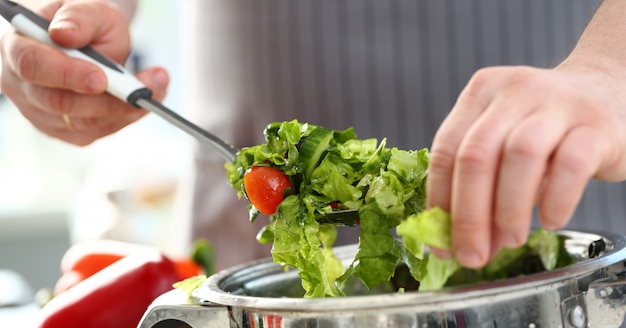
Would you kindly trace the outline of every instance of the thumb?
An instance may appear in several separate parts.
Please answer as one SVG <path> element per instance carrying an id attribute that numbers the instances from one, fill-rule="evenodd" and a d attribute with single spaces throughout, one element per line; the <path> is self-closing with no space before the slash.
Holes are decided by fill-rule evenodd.
<path id="1" fill-rule="evenodd" d="M 79 48 L 90 45 L 107 56 L 119 63 L 124 63 L 130 51 L 130 40 L 129 23 L 126 16 L 119 8 L 106 1 L 82 1 L 78 0 L 58 6 L 50 5 L 42 9 L 43 15 L 50 19 L 49 33 L 52 40 L 61 46 L 69 48 Z"/>

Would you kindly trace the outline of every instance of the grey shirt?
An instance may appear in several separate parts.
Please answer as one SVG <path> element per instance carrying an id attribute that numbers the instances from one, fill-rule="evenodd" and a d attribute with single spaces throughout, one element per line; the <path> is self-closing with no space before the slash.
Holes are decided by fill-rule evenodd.
<path id="1" fill-rule="evenodd" d="M 295 119 L 336 129 L 353 126 L 360 138 L 387 138 L 388 145 L 406 149 L 428 148 L 439 125 L 452 107 L 458 94 L 475 71 L 482 67 L 496 65 L 526 65 L 550 67 L 562 60 L 572 48 L 600 1 L 580 0 L 505 0 L 452 1 L 432 0 L 191 0 L 183 7 L 189 20 L 183 22 L 187 58 L 185 62 L 187 108 L 193 112 L 193 120 L 239 147 L 257 144 L 263 142 L 262 129 L 270 122 Z M 254 236 L 267 219 L 261 217 L 255 225 L 247 223 L 246 201 L 238 200 L 228 185 L 220 157 L 199 146 L 189 184 L 194 196 L 188 206 L 192 223 L 189 238 L 205 237 L 213 241 L 218 249 L 218 266 L 224 267 L 269 254 L 268 248 L 257 245 Z M 568 228 L 626 233 L 625 184 L 592 181 Z M 348 231 L 340 242 L 356 242 L 355 231 Z"/>

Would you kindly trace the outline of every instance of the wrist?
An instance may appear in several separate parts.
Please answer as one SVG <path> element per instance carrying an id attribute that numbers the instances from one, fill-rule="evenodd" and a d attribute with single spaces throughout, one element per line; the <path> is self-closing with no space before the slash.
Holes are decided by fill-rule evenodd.
<path id="1" fill-rule="evenodd" d="M 581 50 L 573 51 L 565 60 L 554 68 L 558 70 L 581 73 L 594 75 L 612 79 L 626 83 L 626 62 L 617 59 L 611 56 L 595 51 Z"/>

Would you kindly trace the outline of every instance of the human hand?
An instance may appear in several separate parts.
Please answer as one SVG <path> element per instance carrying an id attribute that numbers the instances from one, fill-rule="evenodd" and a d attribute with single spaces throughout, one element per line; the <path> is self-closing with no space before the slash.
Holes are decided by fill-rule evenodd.
<path id="1" fill-rule="evenodd" d="M 107 80 L 103 71 L 95 65 L 86 61 L 70 57 L 61 51 L 25 37 L 10 29 L 0 39 L 0 55 L 2 59 L 1 89 L 3 94 L 8 97 L 34 126 L 49 136 L 77 145 L 87 145 L 100 138 L 116 132 L 145 115 L 145 110 L 136 108 L 106 93 Z M 51 1 L 36 12 L 51 21 L 49 31 L 51 39 L 62 47 L 77 48 L 89 45 L 119 63 L 124 63 L 130 52 L 129 22 L 127 17 L 113 2 L 97 0 L 79 0 L 75 1 Z M 136 75 L 153 93 L 154 99 L 161 100 L 165 97 L 169 76 L 163 68 L 153 67 Z"/>
<path id="2" fill-rule="evenodd" d="M 625 75 L 609 67 L 589 67 L 568 63 L 553 69 L 539 69 L 527 67 L 497 67 L 480 70 L 472 78 L 461 94 L 456 104 L 437 132 L 432 146 L 427 187 L 427 207 L 440 206 L 452 214 L 452 253 L 465 267 L 476 268 L 484 266 L 502 247 L 517 247 L 525 242 L 529 232 L 534 205 L 539 204 L 539 219 L 545 229 L 558 229 L 568 222 L 580 200 L 587 183 L 592 178 L 613 181 L 626 180 L 626 94 L 623 89 Z M 441 257 L 442 251 L 434 251 Z"/>

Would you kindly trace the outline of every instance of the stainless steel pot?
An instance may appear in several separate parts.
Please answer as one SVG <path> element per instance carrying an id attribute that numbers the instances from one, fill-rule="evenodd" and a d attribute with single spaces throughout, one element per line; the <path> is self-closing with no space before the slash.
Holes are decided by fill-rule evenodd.
<path id="1" fill-rule="evenodd" d="M 339 298 L 313 299 L 299 298 L 303 293 L 296 271 L 285 271 L 269 259 L 232 268 L 213 275 L 196 291 L 191 299 L 178 290 L 173 290 L 156 299 L 145 314 L 139 328 L 202 328 L 206 327 L 243 328 L 273 327 L 294 328 L 322 327 L 327 328 L 352 327 L 526 327 L 530 328 L 547 327 L 620 327 L 626 310 L 626 277 L 625 273 L 626 237 L 617 234 L 574 231 L 558 232 L 567 237 L 566 248 L 577 262 L 573 265 L 547 272 L 466 287 L 445 288 L 439 291 L 398 293 L 384 290 L 369 291 L 353 287 L 351 296 Z M 338 247 L 335 252 L 340 259 L 350 262 L 356 251 L 356 245 Z M 597 257 L 589 258 L 590 248 L 597 245 L 603 245 Z"/>

